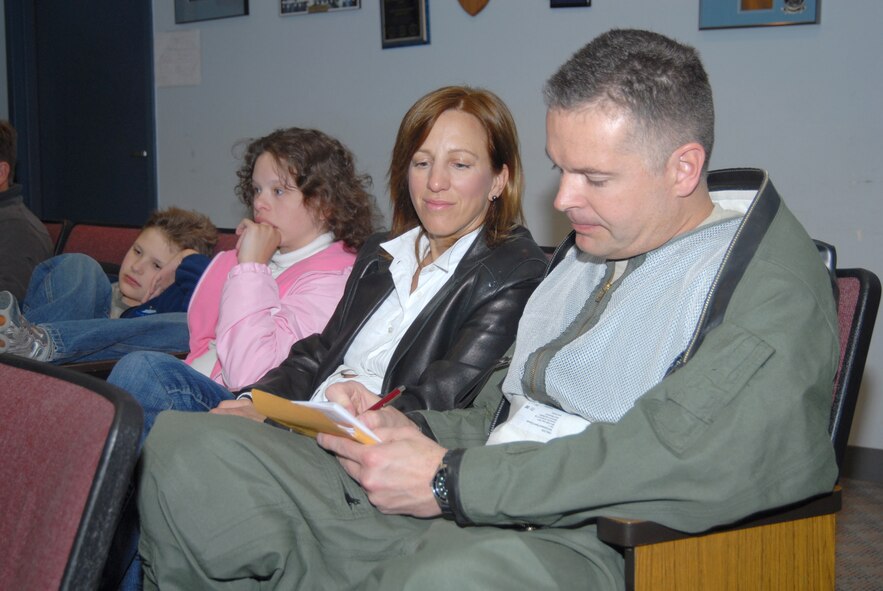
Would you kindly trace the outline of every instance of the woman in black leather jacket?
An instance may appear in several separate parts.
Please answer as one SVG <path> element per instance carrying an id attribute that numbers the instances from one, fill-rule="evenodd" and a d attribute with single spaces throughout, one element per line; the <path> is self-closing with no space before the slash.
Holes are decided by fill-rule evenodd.
<path id="1" fill-rule="evenodd" d="M 372 237 L 361 249 L 339 305 L 324 331 L 295 343 L 287 359 L 253 386 L 290 399 L 310 399 L 318 389 L 342 382 L 380 395 L 401 384 L 407 389 L 393 404 L 401 410 L 456 408 L 470 404 L 474 386 L 483 382 L 512 344 L 523 307 L 545 271 L 546 258 L 527 230 L 516 224 L 521 221 L 522 171 L 515 125 L 505 103 L 488 91 L 463 87 L 445 87 L 430 93 L 416 102 L 401 122 L 389 171 L 393 218 L 392 231 Z M 417 295 L 432 263 L 443 258 L 447 249 L 459 249 L 460 262 L 409 323 L 400 324 L 392 313 L 392 332 L 400 332 L 398 342 L 390 342 L 380 333 L 375 312 L 400 311 L 401 307 L 387 300 L 408 296 L 395 288 L 391 266 L 408 264 L 382 247 L 398 237 L 414 254 L 406 257 L 416 269 L 407 275 L 412 296 Z M 378 367 L 347 356 L 351 347 L 361 352 L 387 347 L 385 370 L 373 379 L 363 379 L 363 366 Z M 255 416 L 243 401 L 230 401 L 216 411 Z"/>

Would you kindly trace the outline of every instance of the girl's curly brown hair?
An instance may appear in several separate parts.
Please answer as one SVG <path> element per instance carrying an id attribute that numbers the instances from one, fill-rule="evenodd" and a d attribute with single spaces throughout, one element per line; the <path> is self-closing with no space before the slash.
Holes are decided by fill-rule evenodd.
<path id="1" fill-rule="evenodd" d="M 245 205 L 252 209 L 254 203 L 253 174 L 256 161 L 263 152 L 271 154 L 280 167 L 279 173 L 290 175 L 284 182 L 301 190 L 304 206 L 324 222 L 337 240 L 342 241 L 351 252 L 357 251 L 373 231 L 376 214 L 373 195 L 368 191 L 372 184 L 371 176 L 356 172 L 354 156 L 341 142 L 318 130 L 291 127 L 277 130 L 266 136 L 250 141 L 243 156 L 243 163 L 237 173 L 239 181 L 235 193 Z"/>

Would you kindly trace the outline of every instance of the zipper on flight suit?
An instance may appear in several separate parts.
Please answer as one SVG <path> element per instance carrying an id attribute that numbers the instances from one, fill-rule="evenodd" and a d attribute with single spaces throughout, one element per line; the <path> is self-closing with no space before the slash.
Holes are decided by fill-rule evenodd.
<path id="1" fill-rule="evenodd" d="M 598 306 L 605 298 L 613 285 L 626 275 L 624 272 L 615 282 L 613 278 L 615 271 L 615 263 L 608 263 L 608 271 L 606 274 L 602 285 L 594 299 L 595 303 L 590 313 L 584 317 L 588 320 L 594 318 Z M 550 348 L 546 348 L 537 352 L 530 367 L 526 372 L 529 377 L 528 383 L 531 391 L 537 391 L 536 379 L 539 366 L 541 361 L 545 362 L 552 352 Z"/>

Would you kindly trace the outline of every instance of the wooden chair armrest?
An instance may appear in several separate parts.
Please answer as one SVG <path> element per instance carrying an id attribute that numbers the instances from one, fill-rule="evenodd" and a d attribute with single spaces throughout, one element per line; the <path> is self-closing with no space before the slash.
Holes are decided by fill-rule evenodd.
<path id="1" fill-rule="evenodd" d="M 841 488 L 838 484 L 832 492 L 815 497 L 787 506 L 756 514 L 729 525 L 717 527 L 707 531 L 693 534 L 672 529 L 651 521 L 633 520 L 608 517 L 598 517 L 597 522 L 597 534 L 599 539 L 607 544 L 622 547 L 633 547 L 676 540 L 703 535 L 736 530 L 835 513 L 841 509 Z"/>

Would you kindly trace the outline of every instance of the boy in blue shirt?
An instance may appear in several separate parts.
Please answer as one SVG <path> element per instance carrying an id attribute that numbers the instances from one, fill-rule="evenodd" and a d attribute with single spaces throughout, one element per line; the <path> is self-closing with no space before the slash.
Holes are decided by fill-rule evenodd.
<path id="1" fill-rule="evenodd" d="M 208 264 L 217 238 L 217 230 L 207 217 L 198 213 L 173 207 L 153 213 L 125 256 L 120 268 L 118 281 L 112 283 L 98 262 L 84 254 L 67 254 L 54 257 L 42 263 L 35 269 L 21 307 L 13 294 L 7 291 L 0 291 L 0 351 L 54 363 L 115 359 L 130 351 L 142 349 L 173 352 L 186 350 L 188 345 L 186 310 L 195 287 Z"/>

